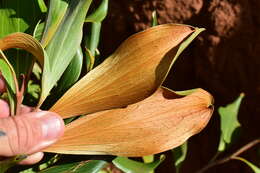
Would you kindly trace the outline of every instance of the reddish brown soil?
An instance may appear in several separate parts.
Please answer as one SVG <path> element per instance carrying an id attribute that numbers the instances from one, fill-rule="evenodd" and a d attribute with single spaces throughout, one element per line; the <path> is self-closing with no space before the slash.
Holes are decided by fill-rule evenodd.
<path id="1" fill-rule="evenodd" d="M 201 87 L 211 92 L 215 98 L 216 109 L 221 105 L 225 105 L 233 100 L 243 91 L 246 95 L 239 114 L 239 119 L 242 125 L 242 134 L 238 141 L 229 151 L 234 151 L 246 143 L 255 138 L 260 136 L 260 70 L 260 0 L 144 0 L 122 0 L 120 1 L 110 1 L 110 10 L 109 15 L 104 24 L 102 45 L 101 46 L 106 56 L 113 52 L 120 43 L 131 34 L 149 27 L 151 22 L 151 14 L 153 10 L 157 10 L 159 23 L 184 23 L 200 27 L 204 27 L 207 29 L 185 52 L 175 65 L 168 78 L 165 84 L 174 89 L 185 89 Z M 217 110 L 206 129 L 201 133 L 190 140 L 188 157 L 182 170 L 183 173 L 193 173 L 207 163 L 214 154 L 218 145 L 219 127 L 219 119 Z M 229 163 L 215 167 L 208 171 L 209 173 L 230 172 L 242 173 L 251 172 L 245 165 L 237 161 L 233 161 Z M 173 172 L 173 162 L 169 153 L 168 159 L 161 166 L 158 171 L 164 173 Z M 260 155 L 257 158 L 256 149 L 252 149 L 243 156 L 255 163 L 260 163 Z"/>

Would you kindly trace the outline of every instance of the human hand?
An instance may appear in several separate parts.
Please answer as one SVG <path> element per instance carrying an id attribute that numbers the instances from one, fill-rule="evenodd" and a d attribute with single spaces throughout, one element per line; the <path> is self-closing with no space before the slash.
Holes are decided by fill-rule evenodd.
<path id="1" fill-rule="evenodd" d="M 38 162 L 43 158 L 43 153 L 38 151 L 40 151 L 58 140 L 58 138 L 62 136 L 64 132 L 64 123 L 61 117 L 55 113 L 46 111 L 42 111 L 32 112 L 32 108 L 24 106 L 22 106 L 18 115 L 10 117 L 10 114 L 8 104 L 4 100 L 0 100 L 0 157 L 9 157 L 17 155 L 24 154 L 29 155 L 26 159 L 20 162 L 20 164 L 33 164 Z M 3 81 L 0 75 L 0 93 L 5 92 L 5 86 Z"/>

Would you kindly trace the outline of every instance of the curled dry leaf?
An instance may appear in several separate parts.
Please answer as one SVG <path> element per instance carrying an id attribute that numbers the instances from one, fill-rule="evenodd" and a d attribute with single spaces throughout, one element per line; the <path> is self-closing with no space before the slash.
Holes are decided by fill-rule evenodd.
<path id="1" fill-rule="evenodd" d="M 18 48 L 23 49 L 29 52 L 33 55 L 34 55 L 37 60 L 40 64 L 42 67 L 44 63 L 44 51 L 40 43 L 34 38 L 31 35 L 19 32 L 15 33 L 13 33 L 1 39 L 0 40 L 0 50 L 5 50 L 13 48 Z"/>
<path id="2" fill-rule="evenodd" d="M 140 101 L 151 95 L 161 85 L 174 61 L 174 57 L 178 51 L 180 45 L 187 37 L 193 33 L 196 29 L 186 25 L 166 24 L 150 28 L 142 32 L 137 33 L 129 38 L 108 58 L 100 65 L 90 72 L 78 82 L 68 91 L 64 95 L 50 110 L 53 111 L 63 116 L 64 119 L 75 115 L 86 114 L 108 109 L 123 107 Z"/>
<path id="3" fill-rule="evenodd" d="M 173 92 L 165 88 L 159 88 L 154 94 L 140 102 L 127 106 L 129 107 L 103 111 L 88 115 L 73 122 L 66 127 L 65 135 L 55 144 L 45 150 L 45 151 L 50 152 L 70 154 L 106 154 L 124 156 L 141 156 L 159 153 L 171 149 L 180 145 L 186 141 L 191 136 L 199 132 L 205 127 L 209 120 L 213 111 L 213 107 L 212 105 L 213 99 L 211 95 L 202 89 L 197 89 L 189 95 L 184 97 L 180 96 Z"/>

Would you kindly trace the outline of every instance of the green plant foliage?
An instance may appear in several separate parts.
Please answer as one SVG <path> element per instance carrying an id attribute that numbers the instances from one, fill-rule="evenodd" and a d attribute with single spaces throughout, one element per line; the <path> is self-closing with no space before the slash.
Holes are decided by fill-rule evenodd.
<path id="1" fill-rule="evenodd" d="M 154 155 L 149 155 L 147 156 L 143 156 L 143 158 L 142 156 L 144 163 L 152 163 L 154 160 Z M 150 171 L 150 173 L 153 173 L 155 171 Z"/>
<path id="2" fill-rule="evenodd" d="M 174 162 L 176 169 L 176 173 L 179 173 L 180 171 L 181 166 L 185 159 L 187 154 L 188 148 L 188 144 L 186 141 L 184 144 L 174 149 L 173 150 L 173 155 L 175 163 Z"/>
<path id="3" fill-rule="evenodd" d="M 99 43 L 100 38 L 100 34 L 102 23 L 106 16 L 108 11 L 108 0 L 103 0 L 97 9 L 92 13 L 88 16 L 86 17 L 85 22 L 89 22 L 91 23 L 90 25 L 91 29 L 89 33 L 85 38 L 85 45 L 86 51 L 85 51 L 87 71 L 89 71 L 94 67 L 95 57 L 97 55 L 96 51 Z"/>
<path id="4" fill-rule="evenodd" d="M 7 170 L 15 165 L 26 158 L 26 156 L 24 155 L 18 155 L 18 156 L 10 158 L 6 160 L 2 161 L 0 161 L 0 173 L 5 173 Z"/>
<path id="5" fill-rule="evenodd" d="M 97 49 L 99 42 L 100 33 L 101 27 L 101 22 L 95 22 L 91 24 L 91 31 L 88 37 L 86 37 L 90 39 L 87 39 L 86 44 L 87 49 L 90 51 L 92 56 L 95 56 L 95 50 Z"/>
<path id="6" fill-rule="evenodd" d="M 244 94 L 242 93 L 233 103 L 229 104 L 225 107 L 221 107 L 218 109 L 219 115 L 220 113 L 221 129 L 221 135 L 218 150 L 220 152 L 225 150 L 228 144 L 229 145 L 232 141 L 232 136 L 234 133 L 236 129 L 240 127 L 240 124 L 238 120 L 238 113 L 242 99 L 244 98 Z"/>
<path id="7" fill-rule="evenodd" d="M 118 157 L 116 158 L 112 161 L 114 165 L 126 173 L 150 173 L 150 172 L 155 170 L 165 158 L 165 156 L 161 154 L 160 159 L 153 161 L 155 162 L 149 163 L 145 163 L 139 162 L 132 160 L 129 159 L 125 157 Z"/>
<path id="8" fill-rule="evenodd" d="M 78 79 L 80 75 L 82 67 L 83 61 L 83 56 L 81 48 L 79 47 L 71 62 L 68 67 L 59 81 L 58 86 L 62 86 L 58 88 L 58 93 L 61 95 L 73 85 Z"/>
<path id="9" fill-rule="evenodd" d="M 44 29 L 45 23 L 40 23 L 40 21 L 39 21 L 35 28 L 33 35 L 33 37 L 39 41 L 41 40 Z"/>
<path id="10" fill-rule="evenodd" d="M 234 159 L 239 160 L 243 162 L 249 166 L 254 172 L 255 173 L 260 173 L 260 168 L 256 166 L 247 160 L 243 158 L 239 157 L 235 157 Z"/>
<path id="11" fill-rule="evenodd" d="M 36 83 L 35 84 L 33 80 L 29 80 L 27 85 L 27 89 L 25 97 L 26 97 L 26 100 L 24 100 L 26 105 L 31 106 L 35 105 L 39 99 L 41 91 L 40 85 Z"/>
<path id="12" fill-rule="evenodd" d="M 99 160 L 92 160 L 90 161 L 85 161 L 72 163 L 55 166 L 52 167 L 39 172 L 40 173 L 97 173 L 103 168 L 104 168 L 107 163 L 107 162 Z"/>
<path id="13" fill-rule="evenodd" d="M 91 0 L 73 0 L 75 1 L 70 1 L 65 15 L 61 23 L 58 28 L 53 37 L 46 48 L 47 53 L 49 58 L 45 58 L 43 73 L 42 82 L 42 91 L 40 100 L 39 105 L 41 105 L 48 95 L 50 91 L 54 86 L 60 78 L 70 63 L 76 53 L 81 41 L 82 37 L 82 29 L 86 14 L 91 3 Z"/>
<path id="14" fill-rule="evenodd" d="M 39 6 L 37 1 L 33 0 L 20 1 L 18 0 L 1 0 L 0 5 L 0 19 L 1 23 L 0 32 L 0 38 L 1 38 L 11 33 L 17 32 L 21 32 L 32 33 L 34 29 L 35 26 L 39 20 L 41 13 Z"/>
<path id="15" fill-rule="evenodd" d="M 181 43 L 174 57 L 172 63 L 171 61 L 170 69 L 172 66 L 178 58 L 180 55 L 188 46 L 199 34 L 205 30 L 204 28 L 195 28 L 195 30 L 186 40 Z M 165 76 L 165 78 L 168 76 L 169 70 Z M 163 81 L 166 79 L 161 80 Z"/>
<path id="16" fill-rule="evenodd" d="M 38 0 L 38 2 L 41 12 L 43 13 L 47 12 L 47 8 L 45 4 L 44 0 Z"/>
<path id="17" fill-rule="evenodd" d="M 148 156 L 144 156 L 142 157 L 145 164 L 146 163 L 150 163 L 154 161 L 154 155 L 150 155 Z"/>
<path id="18" fill-rule="evenodd" d="M 156 11 L 153 11 L 152 14 L 152 26 L 157 26 L 158 24 L 157 15 Z"/>
<path id="19" fill-rule="evenodd" d="M 45 23 L 45 27 L 41 42 L 44 48 L 46 46 L 53 36 L 57 30 L 66 12 L 68 5 L 69 0 L 50 0 L 49 4 L 50 3 L 48 12 L 47 19 Z"/>
<path id="20" fill-rule="evenodd" d="M 38 2 L 35 0 L 28 0 L 24 1 L 18 0 L 1 0 L 0 5 L 0 19 L 1 23 L 0 32 L 0 38 L 9 34 L 16 32 L 24 32 L 30 34 L 32 34 L 35 27 L 35 26 L 39 20 L 41 15 L 41 13 Z M 27 74 L 29 68 L 32 64 L 32 57 L 26 52 L 22 50 L 14 49 L 6 51 L 6 56 L 11 58 L 9 60 L 13 67 L 16 72 L 18 79 L 20 74 Z"/>
<path id="21" fill-rule="evenodd" d="M 11 115 L 13 115 L 15 114 L 16 106 L 16 95 L 17 90 L 16 86 L 15 81 L 16 80 L 14 72 L 11 65 L 10 64 L 1 50 L 0 51 L 0 72 L 2 75 L 4 77 L 7 89 L 8 97 L 9 104 L 11 112 Z"/>
<path id="22" fill-rule="evenodd" d="M 85 22 L 102 22 L 105 18 L 107 16 L 108 8 L 108 0 L 102 0 L 102 1 L 98 8 L 92 13 L 86 17 Z"/>
<path id="23" fill-rule="evenodd" d="M 86 58 L 86 66 L 87 72 L 88 72 L 94 68 L 95 58 L 92 54 L 89 49 L 85 48 L 84 54 Z"/>
<path id="24" fill-rule="evenodd" d="M 79 79 L 81 73 L 83 62 L 83 56 L 81 48 L 79 47 L 71 62 L 67 68 L 58 82 L 57 86 L 54 90 L 52 94 L 54 98 L 51 98 L 55 101 L 56 101 Z"/>

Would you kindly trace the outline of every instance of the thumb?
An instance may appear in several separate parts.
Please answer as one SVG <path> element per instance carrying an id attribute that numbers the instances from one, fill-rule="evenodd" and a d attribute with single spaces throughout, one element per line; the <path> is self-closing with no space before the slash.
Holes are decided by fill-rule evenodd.
<path id="1" fill-rule="evenodd" d="M 17 116 L 12 117 L 0 118 L 0 156 L 8 157 L 21 154 L 31 154 L 37 152 L 50 145 L 57 141 L 59 137 L 63 136 L 64 130 L 64 123 L 61 117 L 55 113 L 51 112 L 43 111 L 33 112 Z"/>

